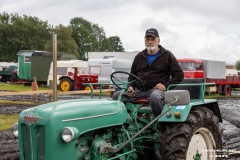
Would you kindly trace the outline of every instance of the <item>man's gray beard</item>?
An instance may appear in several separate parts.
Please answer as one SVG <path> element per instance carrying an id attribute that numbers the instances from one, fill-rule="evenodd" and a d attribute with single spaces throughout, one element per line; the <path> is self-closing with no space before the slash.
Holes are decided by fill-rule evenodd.
<path id="1" fill-rule="evenodd" d="M 157 48 L 159 46 L 146 46 L 146 49 L 150 52 L 154 52 Z"/>

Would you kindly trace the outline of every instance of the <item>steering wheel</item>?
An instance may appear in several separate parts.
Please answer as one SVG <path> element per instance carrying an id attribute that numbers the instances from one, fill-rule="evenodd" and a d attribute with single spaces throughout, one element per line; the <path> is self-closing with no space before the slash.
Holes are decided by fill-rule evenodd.
<path id="1" fill-rule="evenodd" d="M 112 79 L 115 79 L 119 81 L 120 82 L 122 83 L 120 85 L 126 86 L 126 84 L 130 84 L 136 81 L 139 81 L 144 91 L 144 88 L 145 90 L 144 84 L 140 78 L 131 73 L 123 71 L 116 71 L 112 73 L 110 77 L 112 82 L 113 82 L 114 86 L 115 85 L 120 89 L 124 89 L 124 88 L 119 86 L 119 84 L 115 83 L 116 82 Z M 120 80 L 116 77 L 114 75 L 119 73 L 124 74 L 125 74 L 134 78 L 135 78 L 133 81 L 129 82 L 124 82 Z"/>

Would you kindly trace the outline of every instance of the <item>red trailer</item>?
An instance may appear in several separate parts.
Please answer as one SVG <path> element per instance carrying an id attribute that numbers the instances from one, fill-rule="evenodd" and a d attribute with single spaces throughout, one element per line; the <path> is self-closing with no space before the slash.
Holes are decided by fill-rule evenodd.
<path id="1" fill-rule="evenodd" d="M 78 69 L 79 68 L 75 68 L 75 72 L 74 73 L 70 72 L 69 71 L 67 76 L 63 76 L 59 78 L 60 82 L 59 87 L 61 91 L 65 91 L 80 90 L 90 90 L 90 88 L 91 87 L 82 85 L 84 83 L 98 83 L 98 75 L 94 74 L 79 74 Z M 98 89 L 99 88 L 98 86 L 94 86 L 94 89 Z"/>
<path id="2" fill-rule="evenodd" d="M 205 79 L 207 83 L 215 83 L 215 85 L 206 87 L 206 92 L 211 93 L 215 92 L 219 94 L 227 95 L 227 96 L 231 95 L 231 89 L 234 88 L 239 88 L 240 86 L 240 78 L 238 75 L 237 70 L 233 69 L 226 69 L 226 65 L 225 62 L 219 61 L 215 61 L 196 59 L 189 59 L 186 58 L 182 59 L 178 59 L 178 61 L 184 72 L 184 78 L 191 78 L 195 79 L 196 78 L 201 79 Z"/>

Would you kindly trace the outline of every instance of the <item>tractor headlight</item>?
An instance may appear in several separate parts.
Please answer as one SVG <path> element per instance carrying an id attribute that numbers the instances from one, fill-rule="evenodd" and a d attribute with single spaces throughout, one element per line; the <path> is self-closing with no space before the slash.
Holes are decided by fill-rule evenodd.
<path id="1" fill-rule="evenodd" d="M 12 132 L 15 137 L 18 137 L 18 123 L 14 123 L 16 124 L 13 124 L 12 128 Z"/>
<path id="2" fill-rule="evenodd" d="M 61 136 L 63 141 L 69 143 L 67 142 L 71 142 L 74 138 L 74 132 L 72 128 L 66 127 L 64 128 L 63 129 L 61 133 Z"/>

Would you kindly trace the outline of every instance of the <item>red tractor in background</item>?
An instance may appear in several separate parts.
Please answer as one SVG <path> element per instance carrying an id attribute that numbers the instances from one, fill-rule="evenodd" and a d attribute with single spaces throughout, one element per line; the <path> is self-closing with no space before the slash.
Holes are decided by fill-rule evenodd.
<path id="1" fill-rule="evenodd" d="M 69 71 L 67 76 L 63 76 L 59 78 L 60 82 L 59 87 L 61 91 L 65 91 L 80 90 L 90 90 L 90 88 L 91 87 L 82 85 L 84 83 L 98 83 L 98 75 L 94 74 L 79 74 L 78 69 L 79 68 L 75 68 L 74 71 L 74 73 L 70 72 Z M 94 86 L 94 89 L 98 89 L 99 88 L 98 86 Z"/>

